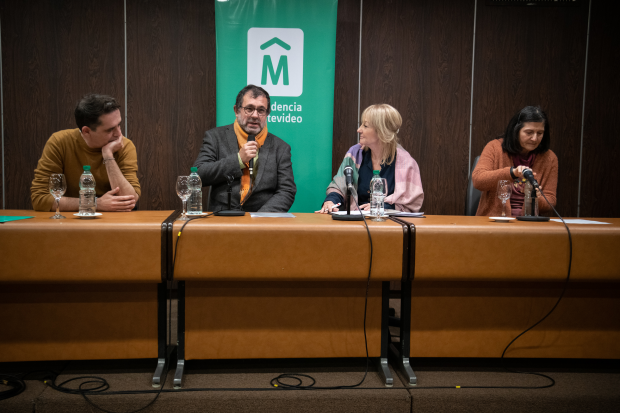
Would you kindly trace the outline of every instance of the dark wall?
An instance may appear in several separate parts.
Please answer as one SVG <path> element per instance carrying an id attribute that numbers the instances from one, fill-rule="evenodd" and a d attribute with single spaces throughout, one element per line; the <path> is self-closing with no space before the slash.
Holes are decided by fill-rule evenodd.
<path id="1" fill-rule="evenodd" d="M 362 109 L 374 103 L 387 103 L 398 109 L 404 119 L 399 135 L 401 144 L 418 161 L 425 195 L 423 211 L 430 214 L 461 214 L 464 209 L 469 141 L 469 121 L 474 1 L 439 1 L 435 0 L 419 1 L 400 0 L 364 2 L 362 65 L 362 89 L 361 93 Z"/>
<path id="2" fill-rule="evenodd" d="M 509 120 L 526 105 L 540 105 L 548 114 L 551 136 L 551 148 L 558 157 L 560 173 L 558 179 L 558 212 L 564 216 L 576 216 L 579 169 L 580 144 L 588 12 L 587 3 L 580 7 L 518 7 L 480 6 L 478 10 L 474 86 L 472 157 L 480 154 L 486 143 L 504 132 Z"/>
<path id="3" fill-rule="evenodd" d="M 347 148 L 356 143 L 358 87 L 362 110 L 372 103 L 390 103 L 402 113 L 404 124 L 399 134 L 402 144 L 419 163 L 425 192 L 424 211 L 429 214 L 462 214 L 469 164 L 489 140 L 502 133 L 510 117 L 527 104 L 541 105 L 549 115 L 552 131 L 552 149 L 559 157 L 558 211 L 568 216 L 580 216 L 620 217 L 620 207 L 610 186 L 620 152 L 612 124 L 620 115 L 620 106 L 614 101 L 620 90 L 620 82 L 614 70 L 620 61 L 618 26 L 614 22 L 611 6 L 595 0 L 592 5 L 588 63 L 586 59 L 588 4 L 576 7 L 512 7 L 486 6 L 483 0 L 364 0 L 362 14 L 361 84 L 359 84 L 360 0 L 339 0 L 334 107 L 333 171 L 337 168 Z M 182 2 L 127 0 L 127 37 L 124 33 L 124 1 L 43 0 L 19 2 L 0 0 L 4 113 L 4 161 L 5 208 L 31 209 L 29 189 L 37 161 L 48 137 L 56 130 L 75 127 L 72 112 L 81 94 L 94 91 L 112 94 L 124 105 L 128 98 L 125 134 L 137 145 L 142 193 L 139 209 L 173 209 L 180 205 L 173 186 L 177 175 L 186 173 L 198 153 L 204 130 L 215 126 L 215 38 L 213 1 L 187 0 Z M 581 144 L 584 79 L 587 62 L 583 150 Z M 472 105 L 472 57 L 475 47 Z M 125 86 L 125 63 L 127 67 L 127 90 Z M 474 45 L 474 15 L 477 21 Z"/>
<path id="4" fill-rule="evenodd" d="M 614 2 L 595 1 L 592 6 L 590 40 L 588 55 L 588 70 L 584 129 L 580 208 L 580 215 L 590 217 L 620 217 L 620 205 L 618 193 L 620 187 L 616 179 L 616 171 L 620 161 L 620 139 L 618 125 L 620 118 L 620 105 L 618 101 L 620 94 L 620 76 L 618 70 L 620 62 L 620 32 L 614 7 Z"/>
<path id="5" fill-rule="evenodd" d="M 39 0 L 35 1 L 2 1 L 0 8 L 2 47 L 2 72 L 4 111 L 4 177 L 6 208 L 32 209 L 30 198 L 30 188 L 36 166 L 46 142 L 53 132 L 64 129 L 76 128 L 73 112 L 76 104 L 82 95 L 91 91 L 104 91 L 124 103 L 124 45 L 123 0 L 105 1 L 61 1 Z"/>
<path id="6" fill-rule="evenodd" d="M 191 1 L 171 2 L 167 0 L 141 1 L 127 1 L 127 31 L 128 113 L 128 123 L 127 136 L 135 142 L 138 151 L 139 175 L 142 191 L 139 209 L 174 209 L 180 207 L 181 202 L 176 193 L 176 176 L 188 174 L 198 154 L 205 130 L 215 127 L 215 21 L 213 1 Z"/>

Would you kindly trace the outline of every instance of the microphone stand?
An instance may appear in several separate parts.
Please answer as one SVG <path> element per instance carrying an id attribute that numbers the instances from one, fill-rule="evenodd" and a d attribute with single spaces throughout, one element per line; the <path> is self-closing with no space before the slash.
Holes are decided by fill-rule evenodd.
<path id="1" fill-rule="evenodd" d="M 532 186 L 531 201 L 531 210 L 532 216 L 517 216 L 517 220 L 525 221 L 542 222 L 548 222 L 551 218 L 544 216 L 540 216 L 534 215 L 536 210 L 537 201 L 536 188 L 533 184 Z M 525 208 L 525 205 L 522 207 Z"/>
<path id="2" fill-rule="evenodd" d="M 346 198 L 345 200 L 347 204 L 347 214 L 343 215 L 333 214 L 331 215 L 333 220 L 352 221 L 360 221 L 364 220 L 361 209 L 359 215 L 351 215 L 350 211 L 351 205 L 351 199 L 352 193 L 351 189 L 352 187 L 350 184 L 347 188 Z"/>
<path id="3" fill-rule="evenodd" d="M 214 213 L 215 216 L 244 216 L 246 211 L 238 210 L 233 210 L 231 205 L 232 201 L 232 184 L 235 178 L 231 176 L 227 176 L 227 181 L 228 185 L 227 189 L 228 203 L 228 209 L 215 212 Z"/>

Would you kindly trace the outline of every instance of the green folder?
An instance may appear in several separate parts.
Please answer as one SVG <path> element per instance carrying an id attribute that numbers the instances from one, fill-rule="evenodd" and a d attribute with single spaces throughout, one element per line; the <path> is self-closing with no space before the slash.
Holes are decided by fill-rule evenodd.
<path id="1" fill-rule="evenodd" d="M 21 220 L 25 219 L 34 218 L 34 216 L 0 216 L 0 223 L 3 223 L 13 221 Z"/>

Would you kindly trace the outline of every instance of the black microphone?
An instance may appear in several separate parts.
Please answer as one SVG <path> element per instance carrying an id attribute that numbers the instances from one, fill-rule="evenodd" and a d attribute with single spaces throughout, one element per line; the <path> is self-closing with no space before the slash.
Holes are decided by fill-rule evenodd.
<path id="1" fill-rule="evenodd" d="M 533 172 L 529 169 L 525 169 L 523 172 L 523 177 L 527 179 L 534 187 L 535 188 L 539 188 L 539 184 L 535 178 L 534 179 Z"/>
<path id="2" fill-rule="evenodd" d="M 346 166 L 344 170 L 345 180 L 347 188 L 352 188 L 352 180 L 353 182 L 352 174 L 353 172 L 351 167 L 350 166 Z"/>
<path id="3" fill-rule="evenodd" d="M 249 166 L 250 174 L 252 177 L 253 173 L 254 157 L 249 160 Z M 255 135 L 248 135 L 248 142 L 255 141 Z"/>

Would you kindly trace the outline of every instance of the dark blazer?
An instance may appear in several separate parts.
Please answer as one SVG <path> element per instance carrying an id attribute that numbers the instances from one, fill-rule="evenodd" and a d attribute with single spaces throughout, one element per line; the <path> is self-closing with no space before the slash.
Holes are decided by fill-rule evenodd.
<path id="1" fill-rule="evenodd" d="M 287 212 L 293 204 L 296 192 L 292 167 L 290 145 L 269 132 L 266 139 L 259 151 L 257 164 L 255 168 L 256 176 L 252 193 L 243 206 L 243 210 L 251 212 Z M 202 147 L 194 166 L 198 168 L 198 173 L 201 178 L 203 186 L 211 186 L 209 209 L 213 211 L 227 209 L 227 176 L 234 176 L 232 191 L 232 209 L 240 209 L 240 185 L 242 174 L 238 158 L 239 149 L 233 124 L 208 130 L 205 134 Z"/>

